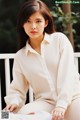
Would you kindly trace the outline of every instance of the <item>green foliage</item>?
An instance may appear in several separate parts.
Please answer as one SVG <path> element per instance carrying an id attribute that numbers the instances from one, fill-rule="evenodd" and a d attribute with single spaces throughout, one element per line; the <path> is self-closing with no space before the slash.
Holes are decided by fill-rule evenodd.
<path id="1" fill-rule="evenodd" d="M 74 28 L 75 24 L 79 24 L 78 23 L 80 24 L 80 13 L 76 12 L 78 13 L 74 12 L 71 12 L 71 14 L 67 13 L 66 15 L 62 10 L 60 6 L 59 8 L 58 4 L 57 6 L 54 6 L 51 12 L 52 16 L 53 16 L 54 22 L 56 29 L 56 31 L 58 31 L 62 32 L 68 36 L 69 36 L 69 33 L 67 29 L 68 24 L 71 23 L 72 25 L 72 30 L 74 38 L 75 50 L 76 48 L 80 50 L 80 35 L 79 37 L 76 33 L 76 29 Z"/>

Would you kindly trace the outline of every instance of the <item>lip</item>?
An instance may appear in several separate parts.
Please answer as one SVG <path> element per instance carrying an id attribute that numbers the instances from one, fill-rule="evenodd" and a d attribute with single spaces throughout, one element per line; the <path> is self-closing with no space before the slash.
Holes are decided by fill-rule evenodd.
<path id="1" fill-rule="evenodd" d="M 39 32 L 35 31 L 31 31 L 30 33 L 34 34 Z"/>

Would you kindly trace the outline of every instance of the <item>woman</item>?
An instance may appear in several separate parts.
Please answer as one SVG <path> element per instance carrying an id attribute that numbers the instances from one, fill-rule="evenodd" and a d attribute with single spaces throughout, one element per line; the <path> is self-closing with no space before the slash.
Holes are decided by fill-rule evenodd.
<path id="1" fill-rule="evenodd" d="M 64 34 L 57 32 L 55 32 L 52 17 L 48 8 L 42 1 L 38 0 L 29 0 L 23 4 L 22 8 L 21 8 L 18 20 L 18 27 L 19 41 L 20 47 L 19 45 L 20 50 L 16 53 L 14 61 L 13 72 L 13 80 L 10 86 L 8 95 L 5 97 L 6 107 L 5 109 L 11 111 L 11 112 L 16 111 L 19 113 L 23 113 L 27 114 L 32 113 L 37 110 L 41 111 L 43 110 L 53 114 L 53 118 L 51 119 L 56 120 L 60 120 L 64 118 L 64 119 L 69 120 L 80 120 L 80 116 L 78 112 L 76 114 L 76 108 L 79 112 L 80 110 L 80 89 L 79 74 L 76 72 L 74 64 L 74 58 L 73 49 L 68 39 Z M 26 95 L 27 92 L 30 84 L 33 89 L 33 90 L 35 97 L 35 101 L 31 103 L 29 103 L 25 105 Z"/>

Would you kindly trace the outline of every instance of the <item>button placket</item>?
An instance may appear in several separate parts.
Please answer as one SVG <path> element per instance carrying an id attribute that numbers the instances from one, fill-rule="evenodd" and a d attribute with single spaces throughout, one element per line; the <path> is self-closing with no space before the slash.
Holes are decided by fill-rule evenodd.
<path id="1" fill-rule="evenodd" d="M 45 52 L 44 45 L 42 43 L 41 48 L 41 57 L 40 55 L 41 59 L 41 63 L 43 68 L 43 70 L 45 73 L 50 86 L 51 90 L 53 90 L 53 83 L 49 72 L 45 61 L 45 56 L 44 58 Z"/>

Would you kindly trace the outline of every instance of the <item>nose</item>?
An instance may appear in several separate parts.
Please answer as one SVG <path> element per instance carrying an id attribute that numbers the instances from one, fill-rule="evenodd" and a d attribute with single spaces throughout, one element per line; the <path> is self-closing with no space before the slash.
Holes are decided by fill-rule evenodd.
<path id="1" fill-rule="evenodd" d="M 31 27 L 32 25 L 32 29 L 35 29 L 36 28 L 36 24 L 34 23 L 32 23 Z"/>

